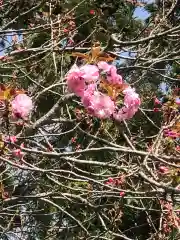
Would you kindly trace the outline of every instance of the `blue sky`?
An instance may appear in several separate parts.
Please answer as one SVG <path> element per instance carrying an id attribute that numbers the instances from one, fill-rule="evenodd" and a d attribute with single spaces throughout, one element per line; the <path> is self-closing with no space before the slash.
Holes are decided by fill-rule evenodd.
<path id="1" fill-rule="evenodd" d="M 141 7 L 137 7 L 135 11 L 134 17 L 135 16 L 143 20 L 145 20 L 148 16 L 148 15 L 147 11 L 143 10 L 145 9 Z M 145 1 L 147 3 L 151 3 L 155 1 L 153 0 L 149 0 Z"/>
<path id="2" fill-rule="evenodd" d="M 145 20 L 148 16 L 147 10 L 146 12 L 144 9 L 145 8 L 139 7 L 138 6 L 134 13 L 134 16 L 143 20 Z"/>

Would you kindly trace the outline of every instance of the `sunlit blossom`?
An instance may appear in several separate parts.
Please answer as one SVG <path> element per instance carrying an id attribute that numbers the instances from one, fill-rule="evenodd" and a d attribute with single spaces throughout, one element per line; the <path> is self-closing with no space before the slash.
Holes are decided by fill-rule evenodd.
<path id="1" fill-rule="evenodd" d="M 97 66 L 88 64 L 79 67 L 75 65 L 71 68 L 66 77 L 69 90 L 74 93 L 81 98 L 82 103 L 85 108 L 90 115 L 103 119 L 114 117 L 117 121 L 121 121 L 132 118 L 137 111 L 141 103 L 139 96 L 136 92 L 134 88 L 128 87 L 128 83 L 126 88 L 121 90 L 123 83 L 122 76 L 117 73 L 117 69 L 115 66 L 103 61 L 97 62 Z M 117 87 L 117 90 L 124 94 L 124 102 L 121 108 L 118 107 L 115 97 L 114 99 L 109 93 L 110 91 L 107 85 L 115 87 L 113 89 Z M 106 81 L 107 93 L 101 92 L 101 87 L 99 90 L 99 84 L 102 79 L 102 73 L 103 75 L 103 81 Z"/>
<path id="2" fill-rule="evenodd" d="M 31 98 L 25 94 L 21 94 L 17 95 L 11 103 L 12 109 L 12 113 L 13 117 L 17 118 L 21 118 L 26 119 L 30 113 L 33 108 L 33 104 Z"/>

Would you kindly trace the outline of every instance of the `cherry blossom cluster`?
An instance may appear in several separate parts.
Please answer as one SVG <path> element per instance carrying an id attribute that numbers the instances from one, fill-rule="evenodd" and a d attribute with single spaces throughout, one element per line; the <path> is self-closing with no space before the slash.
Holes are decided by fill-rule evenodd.
<path id="1" fill-rule="evenodd" d="M 1 84 L 0 87 L 0 109 L 1 117 L 5 115 L 7 112 L 9 115 L 9 112 L 14 119 L 18 119 L 27 120 L 29 115 L 33 108 L 33 103 L 31 99 L 28 95 L 25 94 L 23 90 L 19 90 L 9 87 L 4 86 L 6 85 Z"/>
<path id="2" fill-rule="evenodd" d="M 123 185 L 125 182 L 125 177 L 126 176 L 122 175 L 116 178 L 111 178 L 113 177 L 108 178 L 108 181 L 105 182 L 105 184 L 115 186 Z"/>
<path id="3" fill-rule="evenodd" d="M 174 212 L 172 203 L 163 201 L 161 200 L 160 202 L 163 209 L 164 210 L 166 210 L 165 214 L 164 212 L 163 223 L 162 228 L 165 234 L 166 234 L 172 231 L 173 228 L 179 229 L 180 225 L 180 220 L 179 213 L 176 213 Z"/>
<path id="4" fill-rule="evenodd" d="M 131 119 L 135 114 L 137 112 L 140 105 L 140 100 L 139 96 L 135 91 L 135 89 L 124 83 L 121 75 L 118 74 L 115 66 L 103 61 L 101 61 L 94 65 L 88 64 L 80 66 L 74 65 L 67 74 L 66 78 L 69 91 L 73 92 L 76 96 L 80 97 L 83 105 L 89 114 L 95 117 L 102 119 L 108 119 L 112 118 L 118 121 L 122 121 L 124 120 Z"/>
<path id="5" fill-rule="evenodd" d="M 122 187 L 124 185 L 125 181 L 125 177 L 126 176 L 122 175 L 117 178 L 113 178 L 111 177 L 107 179 L 109 180 L 104 183 L 107 185 L 108 185 L 116 187 L 121 186 Z M 120 191 L 119 193 L 120 197 L 124 197 L 125 196 L 125 192 L 124 191 Z"/>
<path id="6" fill-rule="evenodd" d="M 11 104 L 12 112 L 12 116 L 15 118 L 20 118 L 26 120 L 28 116 L 32 110 L 33 108 L 33 104 L 31 98 L 25 94 L 21 94 L 17 95 L 12 101 Z"/>
<path id="7" fill-rule="evenodd" d="M 5 139 L 3 139 L 5 144 L 8 146 L 8 150 L 10 150 L 12 154 L 12 156 L 19 160 L 22 160 L 24 155 L 25 154 L 21 151 L 21 147 L 24 147 L 24 143 L 21 143 L 19 147 L 15 146 L 15 144 L 16 144 L 18 140 L 17 140 L 16 136 L 12 135 L 13 136 L 7 136 L 3 138 Z"/>
<path id="8" fill-rule="evenodd" d="M 13 88 L 9 87 L 7 87 L 4 85 L 0 85 L 0 111 L 2 120 L 5 116 L 7 116 L 14 121 L 15 119 L 15 123 L 19 125 L 24 123 L 24 121 L 28 120 L 29 115 L 33 108 L 33 104 L 32 100 L 29 96 L 25 94 L 23 90 L 17 90 Z M 17 140 L 16 136 L 12 135 L 12 136 L 8 134 L 8 136 L 4 135 L 1 135 L 0 140 L 0 147 L 1 153 L 5 153 L 6 155 L 8 152 L 8 156 L 9 160 L 12 157 L 19 161 L 23 160 L 24 153 L 22 152 L 21 148 L 24 147 L 24 143 L 21 143 L 19 147 L 17 144 L 16 144 L 18 140 Z"/>

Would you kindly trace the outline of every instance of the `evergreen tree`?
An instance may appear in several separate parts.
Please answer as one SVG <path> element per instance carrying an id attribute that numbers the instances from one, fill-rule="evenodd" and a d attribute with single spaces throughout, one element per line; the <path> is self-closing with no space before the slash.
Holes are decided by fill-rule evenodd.
<path id="1" fill-rule="evenodd" d="M 6 111 L 1 118 L 1 174 L 0 181 L 1 199 L 0 226 L 1 230 L 0 239 L 53 239 L 143 239 L 179 239 L 179 216 L 177 211 L 179 188 L 179 138 L 170 136 L 173 130 L 179 136 L 178 104 L 174 101 L 179 95 L 178 90 L 174 93 L 174 87 L 179 87 L 179 38 L 180 34 L 179 21 L 179 1 L 158 1 L 150 4 L 137 1 L 114 0 L 110 1 L 93 0 L 87 1 L 71 0 L 67 1 L 51 0 L 26 1 L 18 0 L 12 2 L 4 0 L 1 4 L 0 21 L 1 46 L 4 54 L 0 59 L 0 94 L 2 106 L 4 102 L 3 88 L 11 89 L 10 94 L 17 89 L 25 90 L 32 99 L 34 108 L 28 120 L 20 119 L 16 122 L 10 118 L 11 108 L 7 97 Z M 136 89 L 141 98 L 141 106 L 138 113 L 128 121 L 117 122 L 111 117 L 106 121 L 89 114 L 78 97 L 68 91 L 66 77 L 73 64 L 83 65 L 82 56 L 92 58 L 92 49 L 101 50 L 97 57 L 112 58 L 111 65 L 115 65 L 125 81 L 125 86 L 129 84 Z M 151 14 L 145 22 L 134 17 L 134 12 L 138 6 L 144 7 Z M 170 87 L 168 98 L 159 86 L 163 84 Z M 17 142 L 7 142 L 7 137 L 15 135 Z M 122 89 L 115 88 L 119 95 L 123 95 Z M 168 126 L 168 137 L 162 132 Z M 119 105 L 123 105 L 120 100 Z"/>

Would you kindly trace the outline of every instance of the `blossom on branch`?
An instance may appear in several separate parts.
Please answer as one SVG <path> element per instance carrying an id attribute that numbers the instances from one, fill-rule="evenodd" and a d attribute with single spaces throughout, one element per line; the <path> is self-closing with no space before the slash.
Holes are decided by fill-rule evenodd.
<path id="1" fill-rule="evenodd" d="M 92 115 L 101 119 L 110 118 L 110 117 L 113 113 L 115 109 L 115 105 L 114 103 L 109 96 L 103 94 L 97 91 L 94 91 L 93 95 L 88 94 L 90 95 L 87 98 L 90 98 L 86 100 L 86 96 L 84 96 L 83 101 L 85 103 L 89 102 L 89 104 L 86 104 L 86 107 L 89 113 Z"/>
<path id="2" fill-rule="evenodd" d="M 73 66 L 66 76 L 68 88 L 71 91 L 81 98 L 82 103 L 90 115 L 97 117 L 101 119 L 105 119 L 113 117 L 116 121 L 121 121 L 132 118 L 136 112 L 137 112 L 141 102 L 139 96 L 135 91 L 136 90 L 132 88 L 127 84 L 123 83 L 122 76 L 118 74 L 116 67 L 104 61 L 98 61 L 97 65 L 93 65 L 87 64 L 79 67 L 76 65 Z M 121 109 L 119 106 L 119 101 L 121 104 Z"/>
<path id="3" fill-rule="evenodd" d="M 31 98 L 25 94 L 20 94 L 18 95 L 17 95 L 11 103 L 12 110 L 12 114 L 14 118 L 19 118 L 26 119 L 32 110 L 33 108 L 33 104 Z"/>

